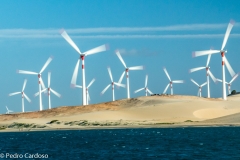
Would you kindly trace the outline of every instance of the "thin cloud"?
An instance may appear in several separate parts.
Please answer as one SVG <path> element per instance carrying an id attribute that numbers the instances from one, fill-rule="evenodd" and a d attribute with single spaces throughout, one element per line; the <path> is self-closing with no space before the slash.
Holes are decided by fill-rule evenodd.
<path id="1" fill-rule="evenodd" d="M 227 28 L 227 23 L 225 24 L 195 24 L 177 25 L 158 27 L 117 27 L 95 28 L 86 28 L 66 29 L 70 36 L 74 38 L 105 39 L 115 39 L 140 38 L 144 39 L 149 38 L 206 38 L 214 38 L 223 37 L 223 34 L 180 34 L 181 33 L 172 35 L 173 34 L 166 34 L 167 31 L 201 31 L 205 31 L 223 29 Z M 4 39 L 5 38 L 22 39 L 39 38 L 37 39 L 43 38 L 47 39 L 56 38 L 61 38 L 59 31 L 60 29 L 51 28 L 47 29 L 0 29 L 0 38 Z M 231 34 L 231 37 L 239 37 L 239 34 Z M 239 27 L 240 24 L 235 23 L 234 27 Z M 163 36 L 159 31 L 165 31 Z"/>
<path id="2" fill-rule="evenodd" d="M 185 34 L 181 35 L 91 35 L 93 36 L 89 35 L 85 36 L 85 35 L 76 36 L 72 36 L 72 37 L 77 38 L 82 38 L 99 39 L 135 39 L 139 38 L 144 39 L 171 39 L 184 38 L 188 39 L 195 38 L 223 38 L 224 36 L 224 34 Z M 240 34 L 231 34 L 231 37 L 235 37 L 236 38 L 240 37 Z"/>
<path id="3" fill-rule="evenodd" d="M 83 35 L 71 36 L 72 38 L 81 39 L 135 39 L 139 38 L 144 39 L 177 39 L 181 38 L 186 39 L 199 38 L 223 38 L 224 36 L 224 34 L 181 34 L 183 35 L 179 34 L 180 35 L 174 34 L 176 35 Z M 43 38 L 48 39 L 61 38 L 61 36 L 56 34 L 52 35 L 53 34 L 38 34 L 20 35 L 8 35 L 0 34 L 0 38 L 4 38 L 9 39 L 13 38 L 16 39 L 39 39 Z M 230 36 L 234 38 L 239 38 L 240 36 L 240 34 L 231 34 Z"/>
<path id="4" fill-rule="evenodd" d="M 67 32 L 70 33 L 76 33 L 74 34 L 81 33 L 112 33 L 131 32 L 146 32 L 165 31 L 177 31 L 196 30 L 206 30 L 219 29 L 226 28 L 227 26 L 227 24 L 191 24 L 187 25 L 178 25 L 159 27 L 115 27 L 97 28 L 90 28 L 72 29 L 68 29 Z"/>

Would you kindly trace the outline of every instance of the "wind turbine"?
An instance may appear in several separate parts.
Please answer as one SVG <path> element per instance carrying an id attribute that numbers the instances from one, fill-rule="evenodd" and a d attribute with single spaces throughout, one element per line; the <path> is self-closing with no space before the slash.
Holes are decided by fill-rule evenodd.
<path id="1" fill-rule="evenodd" d="M 87 100 L 86 105 L 88 105 L 90 100 L 90 98 L 89 91 L 88 91 L 90 87 L 94 82 L 96 80 L 94 77 L 91 82 L 90 82 L 86 88 L 86 94 Z M 81 88 L 83 87 L 79 85 L 75 85 L 76 86 L 74 87 Z"/>
<path id="2" fill-rule="evenodd" d="M 45 88 L 45 86 L 43 81 L 42 80 L 41 73 L 42 75 L 42 73 L 46 68 L 52 60 L 52 57 L 49 57 L 45 64 L 43 66 L 39 73 L 30 71 L 19 70 L 18 73 L 23 74 L 29 74 L 38 75 L 39 91 L 40 95 L 39 93 L 39 100 L 40 112 L 43 108 L 42 107 L 42 97 L 40 91 L 41 93 L 41 85 L 44 90 Z"/>
<path id="3" fill-rule="evenodd" d="M 232 19 L 228 25 L 223 41 L 222 45 L 221 50 L 209 50 L 201 51 L 197 51 L 193 53 L 193 57 L 201 56 L 210 54 L 221 53 L 222 59 L 222 78 L 223 84 L 222 82 L 223 92 L 222 96 L 223 100 L 224 100 L 228 99 L 226 98 L 226 94 L 225 77 L 225 64 L 232 77 L 236 76 L 235 75 L 235 73 L 229 63 L 225 55 L 226 52 L 227 54 L 227 50 L 224 50 L 226 43 L 230 34 L 232 28 L 234 24 L 234 22 Z"/>
<path id="4" fill-rule="evenodd" d="M 206 67 L 199 67 L 191 69 L 188 71 L 191 73 L 199 70 L 206 69 L 207 83 L 208 98 L 210 98 L 210 87 L 209 84 L 210 86 L 209 81 L 209 74 L 210 76 L 214 82 L 218 81 L 216 79 L 211 72 L 210 69 L 209 63 L 211 58 L 211 54 L 209 54 L 208 57 L 206 65 Z"/>
<path id="5" fill-rule="evenodd" d="M 11 114 L 9 113 L 14 111 L 11 110 L 10 111 L 6 105 L 7 112 L 5 113 L 7 114 Z"/>
<path id="6" fill-rule="evenodd" d="M 103 91 L 102 90 L 101 94 L 104 94 L 108 88 L 112 85 L 112 91 L 113 97 L 113 101 L 115 101 L 114 85 L 114 84 L 120 87 L 124 87 L 125 89 L 125 85 L 120 83 L 114 82 L 113 79 L 110 67 L 106 68 L 108 69 L 108 72 L 110 77 L 111 83 L 105 87 Z"/>
<path id="7" fill-rule="evenodd" d="M 192 79 L 190 80 L 199 87 L 198 94 L 196 94 L 200 97 L 201 97 L 201 93 L 202 87 L 206 85 L 208 83 L 206 82 L 201 85 L 200 85 Z"/>
<path id="8" fill-rule="evenodd" d="M 120 53 L 117 49 L 116 53 L 118 57 L 122 63 L 125 69 L 125 70 L 122 74 L 120 78 L 118 83 L 121 84 L 124 74 L 126 73 L 127 85 L 127 98 L 130 98 L 130 94 L 129 83 L 129 70 L 142 70 L 143 68 L 143 66 L 128 67 L 126 65 L 120 54 Z"/>
<path id="9" fill-rule="evenodd" d="M 86 94 L 85 77 L 85 69 L 84 62 L 85 56 L 86 56 L 97 53 L 105 51 L 108 49 L 108 46 L 105 44 L 90 50 L 83 53 L 82 54 L 80 50 L 77 46 L 72 40 L 66 32 L 66 31 L 62 29 L 61 32 L 62 37 L 77 51 L 80 55 L 80 56 L 75 67 L 71 82 L 71 86 L 75 87 L 77 79 L 78 71 L 80 60 L 81 58 L 82 62 L 82 85 L 83 89 L 82 92 L 83 92 L 82 96 L 83 105 L 86 105 Z"/>
<path id="10" fill-rule="evenodd" d="M 163 93 L 164 94 L 165 94 L 170 84 L 171 91 L 171 95 L 173 95 L 173 88 L 172 84 L 175 83 L 184 83 L 184 81 L 182 80 L 176 80 L 172 81 L 165 67 L 163 69 L 168 78 L 170 82 L 169 83 L 166 87 Z"/>
<path id="11" fill-rule="evenodd" d="M 24 91 L 27 81 L 27 79 L 25 79 L 24 82 L 23 87 L 21 92 L 18 92 L 10 93 L 9 96 L 17 95 L 18 94 L 22 94 L 22 112 L 24 112 L 24 98 L 26 98 L 28 102 L 32 102 L 31 101 L 28 96 L 24 93 Z"/>
<path id="12" fill-rule="evenodd" d="M 226 82 L 224 83 L 228 85 L 228 93 L 231 94 L 231 87 L 232 83 L 239 75 L 240 74 L 236 74 L 231 80 L 230 82 Z M 224 82 L 222 80 L 218 79 L 217 80 L 217 81 L 222 82 Z"/>
<path id="13" fill-rule="evenodd" d="M 147 97 L 147 93 L 151 94 L 149 95 L 154 94 L 148 89 L 147 85 L 148 79 L 148 75 L 146 75 L 145 82 L 145 87 L 137 90 L 133 93 L 136 93 L 140 91 L 145 89 L 145 94 Z"/>
<path id="14" fill-rule="evenodd" d="M 51 109 L 51 101 L 50 94 L 51 92 L 55 95 L 60 98 L 61 96 L 61 94 L 60 94 L 54 90 L 50 87 L 51 73 L 52 72 L 48 72 L 48 88 L 43 89 L 41 92 L 42 94 L 42 92 L 46 92 L 47 90 L 48 94 L 48 96 L 49 102 L 48 100 L 49 104 L 49 109 Z M 38 96 L 39 94 L 39 92 L 35 93 L 35 96 Z"/>

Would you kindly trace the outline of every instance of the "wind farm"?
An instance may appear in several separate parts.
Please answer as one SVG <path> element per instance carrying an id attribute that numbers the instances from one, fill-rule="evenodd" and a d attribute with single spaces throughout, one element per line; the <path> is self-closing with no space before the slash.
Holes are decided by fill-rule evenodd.
<path id="1" fill-rule="evenodd" d="M 186 4 L 172 4 L 174 10 L 159 1 L 152 4 L 145 2 L 141 9 L 137 3 L 138 11 L 147 11 L 143 13 L 135 13 L 131 7 L 134 3 L 124 6 L 122 4 L 114 5 L 115 11 L 91 6 L 96 14 L 85 12 L 89 7 L 84 7 L 77 2 L 73 2 L 72 6 L 64 3 L 67 7 L 54 11 L 55 16 L 49 14 L 44 17 L 38 15 L 34 18 L 28 19 L 23 22 L 16 22 L 9 19 L 13 23 L 4 23 L 0 32 L 1 60 L 2 76 L 0 85 L 3 99 L 0 103 L 0 111 L 3 121 L 10 123 L 23 121 L 38 120 L 43 125 L 51 126 L 48 122 L 52 120 L 59 120 L 61 124 L 84 120 L 100 122 L 107 121 L 122 121 L 140 125 L 144 121 L 154 123 L 172 123 L 185 124 L 185 121 L 197 121 L 202 122 L 209 119 L 238 113 L 237 105 L 240 82 L 238 78 L 239 74 L 239 66 L 238 59 L 240 28 L 238 16 L 238 12 L 227 7 L 217 16 L 211 12 L 204 16 L 198 13 L 204 13 L 197 7 L 188 7 L 196 10 L 182 10 L 177 13 L 179 7 L 184 8 Z M 211 9 L 215 7 L 204 6 L 202 10 Z M 20 82 L 24 82 L 22 88 L 18 89 Z M 130 12 L 121 12 L 120 8 L 115 6 L 121 6 L 122 10 Z M 26 18 L 21 16 L 18 20 Z M 152 8 L 147 8 L 148 4 Z M 220 56 L 215 56 L 216 52 Z M 5 106 L 10 106 L 7 110 Z M 22 99 L 20 103 L 20 94 Z M 217 18 L 221 15 L 221 19 Z M 47 19 L 46 23 L 43 19 Z"/>
<path id="2" fill-rule="evenodd" d="M 222 58 L 223 80 L 225 76 L 224 64 L 225 64 L 232 78 L 229 83 L 215 77 L 210 70 L 210 61 L 213 53 L 219 53 L 224 55 L 227 51 L 223 50 L 226 44 L 234 23 L 231 20 L 227 28 L 221 50 L 215 50 L 211 49 L 206 51 L 197 51 L 193 53 L 194 57 L 208 55 L 207 59 L 206 66 L 193 68 L 188 71 L 191 73 L 196 71 L 195 75 L 199 73 L 197 71 L 205 69 L 207 80 L 200 85 L 195 81 L 191 77 L 190 81 L 185 81 L 184 87 L 191 82 L 198 87 L 197 98 L 193 95 L 180 94 L 182 93 L 177 88 L 177 95 L 173 91 L 173 83 L 184 83 L 184 80 L 172 80 L 166 68 L 164 66 L 163 70 L 168 80 L 168 84 L 161 93 L 161 89 L 155 87 L 153 91 L 148 88 L 148 73 L 145 77 L 145 84 L 143 88 L 137 89 L 138 88 L 130 89 L 129 71 L 139 70 L 140 74 L 144 74 L 145 67 L 141 66 L 128 67 L 122 56 L 121 51 L 125 57 L 125 51 L 119 50 L 120 49 L 115 50 L 114 59 L 112 57 L 111 62 L 114 61 L 113 65 L 107 67 L 107 72 L 111 82 L 100 92 L 103 97 L 108 97 L 108 101 L 93 104 L 89 104 L 90 100 L 90 95 L 89 90 L 91 86 L 91 99 L 96 99 L 97 94 L 96 85 L 93 85 L 95 79 L 94 77 L 86 87 L 85 80 L 86 77 L 85 72 L 85 57 L 99 52 L 108 51 L 109 47 L 105 44 L 82 53 L 64 29 L 60 31 L 61 36 L 78 52 L 80 56 L 75 67 L 71 80 L 69 80 L 70 86 L 73 88 L 82 88 L 82 98 L 78 95 L 77 99 L 81 100 L 82 105 L 75 105 L 73 109 L 67 106 L 52 107 L 50 94 L 52 93 L 60 99 L 61 95 L 50 87 L 51 79 L 51 72 L 48 72 L 47 82 L 48 81 L 47 89 L 45 86 L 42 77 L 43 72 L 49 65 L 53 58 L 49 57 L 39 72 L 35 72 L 22 70 L 18 70 L 18 73 L 25 74 L 31 74 L 38 75 L 39 91 L 33 95 L 35 96 L 39 96 L 39 110 L 45 115 L 41 115 L 45 120 L 57 115 L 59 119 L 65 120 L 66 116 L 72 118 L 66 118 L 76 121 L 79 117 L 79 116 L 89 120 L 108 120 L 109 114 L 107 110 L 111 110 L 117 118 L 125 120 L 131 119 L 131 122 L 138 119 L 144 121 L 144 117 L 148 119 L 151 117 L 157 119 L 154 123 L 165 123 L 167 121 L 182 123 L 189 119 L 192 121 L 197 120 L 203 121 L 209 119 L 201 110 L 211 110 L 205 106 L 212 101 L 217 105 L 210 105 L 218 112 L 219 108 L 218 106 L 219 102 L 224 103 L 226 107 L 230 104 L 227 100 L 225 104 L 224 101 L 228 98 L 225 96 L 226 92 L 223 87 L 223 98 L 211 98 L 210 93 L 210 86 L 209 75 L 215 83 L 211 86 L 218 84 L 215 82 L 222 82 L 223 86 L 224 86 L 228 85 L 228 94 L 231 95 L 231 83 L 236 80 L 239 74 L 234 71 L 225 56 Z M 182 118 L 173 120 L 173 115 L 167 117 L 161 121 L 155 113 L 159 114 L 159 112 L 167 113 L 168 111 L 163 109 L 162 105 L 166 103 L 174 104 L 169 106 L 169 109 L 176 105 L 184 110 L 182 104 L 185 100 L 190 100 L 191 104 L 196 103 L 201 103 L 206 104 L 201 107 L 196 108 L 193 112 L 194 118 L 191 114 L 187 115 L 181 115 L 186 118 Z M 219 114 L 213 114 L 210 118 L 217 118 L 239 112 L 237 108 L 219 111 Z M 24 105 L 24 97 L 30 102 L 30 100 L 24 92 L 27 80 L 25 80 L 21 92 L 10 93 L 9 96 L 22 93 L 22 112 L 25 112 Z M 131 109 L 135 110 L 134 107 L 141 105 L 145 107 L 136 110 L 136 115 L 138 118 L 129 118 L 124 112 L 131 113 Z M 42 101 L 42 93 L 47 93 L 48 97 L 48 108 L 43 108 Z M 139 92 L 145 89 L 145 96 L 141 97 L 131 98 L 130 94 Z M 77 85 L 81 82 L 77 79 L 78 76 L 80 60 L 82 64 L 82 85 Z M 114 81 L 111 68 L 114 68 L 114 74 L 120 75 L 118 82 Z M 97 70 L 100 72 L 105 73 L 102 68 L 94 69 L 86 73 L 92 75 Z M 171 75 L 175 77 L 174 74 L 183 72 L 177 68 L 174 70 L 171 69 Z M 120 96 L 115 97 L 115 90 L 121 89 L 118 87 L 121 87 L 122 92 Z M 109 93 L 105 95 L 111 86 L 112 92 L 112 103 L 110 102 Z M 145 111 L 148 107 L 151 108 L 153 106 L 159 106 L 153 109 L 154 114 Z M 92 115 L 90 119 L 86 117 L 89 114 L 96 114 L 96 116 L 101 118 L 94 119 Z M 132 84 L 139 82 L 141 80 L 133 76 L 130 76 L 136 80 L 131 82 Z M 27 116 L 38 118 L 33 115 L 34 111 L 30 111 Z M 207 92 L 203 94 L 203 86 L 207 85 Z M 236 103 L 238 98 L 231 98 L 234 104 Z M 21 114 L 19 113 L 11 113 L 11 111 L 7 109 L 7 114 Z M 126 84 L 122 84 L 124 76 L 126 77 Z M 115 121 L 117 119 L 110 116 L 109 120 Z M 56 115 L 51 112 L 54 111 L 59 108 Z M 120 61 L 120 65 L 117 70 L 116 64 Z M 92 107 L 97 108 L 98 112 L 92 110 Z M 122 64 L 124 68 L 122 75 L 121 73 Z M 190 86 L 192 90 L 196 91 L 195 87 Z M 160 83 L 157 83 L 158 86 L 163 84 L 160 79 Z M 103 52 L 98 58 L 104 56 Z M 168 88 L 170 88 L 170 93 L 167 93 Z M 138 62 L 136 58 L 132 62 Z M 43 122 L 39 118 L 39 124 Z M 104 87 L 102 82 L 100 87 Z M 143 112 L 147 115 L 142 116 Z M 63 112 L 61 108 L 64 108 L 64 114 Z M 107 81 L 105 76 L 104 82 Z M 159 66 L 156 70 L 160 70 Z M 157 73 L 154 77 L 158 77 Z M 213 66 L 211 69 L 217 67 Z"/>

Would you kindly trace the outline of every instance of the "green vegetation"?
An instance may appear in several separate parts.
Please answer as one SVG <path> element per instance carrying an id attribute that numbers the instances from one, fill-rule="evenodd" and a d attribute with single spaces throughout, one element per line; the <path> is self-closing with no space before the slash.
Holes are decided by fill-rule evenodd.
<path id="1" fill-rule="evenodd" d="M 53 120 L 48 123 L 52 124 L 58 121 L 59 120 Z"/>
<path id="2" fill-rule="evenodd" d="M 47 126 L 43 125 L 37 125 L 33 123 L 31 124 L 25 123 L 21 123 L 13 122 L 12 124 L 8 125 L 8 128 L 19 128 L 17 129 L 24 128 L 44 128 Z"/>
<path id="3" fill-rule="evenodd" d="M 183 121 L 186 122 L 195 122 L 191 120 L 185 120 L 187 121 Z"/>
<path id="4" fill-rule="evenodd" d="M 237 93 L 236 90 L 234 90 L 230 93 L 233 95 L 235 95 Z"/>
<path id="5" fill-rule="evenodd" d="M 165 122 L 167 123 L 154 123 L 157 125 L 171 125 L 175 123 L 169 123 Z"/>

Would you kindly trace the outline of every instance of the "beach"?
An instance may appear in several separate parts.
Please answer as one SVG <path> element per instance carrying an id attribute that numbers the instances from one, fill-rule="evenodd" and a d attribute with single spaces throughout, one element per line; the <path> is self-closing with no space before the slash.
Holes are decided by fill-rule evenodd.
<path id="1" fill-rule="evenodd" d="M 216 126 L 236 126 L 240 125 L 240 110 L 239 105 L 240 99 L 240 95 L 229 96 L 228 100 L 224 101 L 220 98 L 208 98 L 192 96 L 176 95 L 155 95 L 153 96 L 146 96 L 135 98 L 118 100 L 113 102 L 109 102 L 84 106 L 63 106 L 47 110 L 32 112 L 0 115 L 0 121 L 1 131 L 27 131 L 46 130 L 77 129 L 96 129 L 119 128 L 142 128 L 175 127 L 187 127 Z"/>

